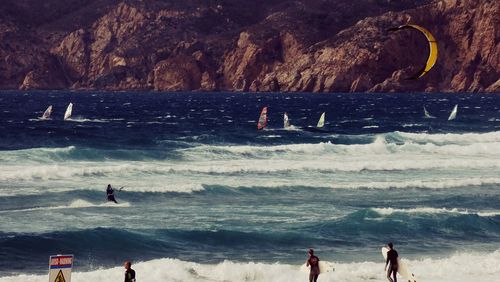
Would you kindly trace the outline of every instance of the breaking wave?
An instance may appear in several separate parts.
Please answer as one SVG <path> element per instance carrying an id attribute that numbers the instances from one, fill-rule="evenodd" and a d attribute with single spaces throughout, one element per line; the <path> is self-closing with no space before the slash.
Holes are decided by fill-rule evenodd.
<path id="1" fill-rule="evenodd" d="M 38 207 L 30 208 L 20 209 L 0 210 L 0 213 L 10 212 L 22 212 L 39 211 L 52 210 L 73 209 L 93 208 L 96 207 L 117 208 L 121 208 L 130 207 L 130 203 L 124 202 L 117 204 L 110 202 L 103 203 L 99 204 L 95 204 L 81 199 L 73 200 L 69 205 L 53 206 Z"/>
<path id="2" fill-rule="evenodd" d="M 308 280 L 308 273 L 300 271 L 300 263 L 295 264 L 252 262 L 239 262 L 227 260 L 216 264 L 205 264 L 170 258 L 165 258 L 138 262 L 133 265 L 138 277 L 141 281 L 196 281 L 203 282 L 226 281 L 230 282 L 243 281 L 263 282 L 268 281 L 291 282 Z M 415 274 L 418 281 L 441 282 L 494 281 L 500 274 L 500 250 L 487 253 L 462 252 L 443 258 L 425 258 L 406 260 L 407 265 Z M 381 282 L 386 281 L 385 274 L 382 270 L 383 260 L 378 261 L 363 261 L 348 263 L 333 261 L 328 262 L 334 265 L 334 271 L 320 275 L 320 279 L 327 281 L 364 281 Z M 123 270 L 121 266 L 114 267 L 85 272 L 80 272 L 76 269 L 72 276 L 75 281 L 92 281 L 96 282 L 119 281 L 123 278 Z M 46 275 L 22 275 L 0 277 L 0 282 L 36 282 L 46 280 Z M 378 252 L 377 248 L 372 252 Z M 321 251 L 317 254 L 321 257 Z M 476 262 L 471 265 L 470 261 Z"/>

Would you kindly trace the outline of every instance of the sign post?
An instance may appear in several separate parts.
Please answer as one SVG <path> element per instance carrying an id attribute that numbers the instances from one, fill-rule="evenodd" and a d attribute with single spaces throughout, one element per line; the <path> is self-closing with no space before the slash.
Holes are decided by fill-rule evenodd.
<path id="1" fill-rule="evenodd" d="M 71 282 L 71 274 L 73 263 L 74 255 L 55 255 L 50 257 L 49 262 L 49 282 Z"/>

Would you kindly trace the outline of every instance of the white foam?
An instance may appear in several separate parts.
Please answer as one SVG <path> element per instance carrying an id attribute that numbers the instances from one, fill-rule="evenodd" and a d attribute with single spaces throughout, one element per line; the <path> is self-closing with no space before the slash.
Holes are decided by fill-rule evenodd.
<path id="1" fill-rule="evenodd" d="M 454 208 L 448 209 L 444 208 L 422 207 L 417 208 L 404 209 L 384 208 L 371 208 L 373 210 L 381 215 L 391 215 L 395 213 L 406 213 L 411 214 L 415 213 L 438 214 L 448 213 L 453 214 L 476 215 L 483 217 L 492 217 L 500 215 L 500 211 L 486 211 L 474 212 L 462 209 Z"/>
<path id="2" fill-rule="evenodd" d="M 302 129 L 293 125 L 289 125 L 288 127 L 284 128 L 284 130 L 291 131 L 302 131 Z"/>
<path id="3" fill-rule="evenodd" d="M 65 120 L 66 121 L 75 122 L 86 123 L 84 122 L 97 123 L 106 123 L 110 121 L 106 119 L 89 119 L 76 116 L 78 117 L 72 117 Z"/>
<path id="4" fill-rule="evenodd" d="M 242 263 L 227 261 L 217 264 L 203 264 L 166 258 L 137 263 L 132 266 L 136 272 L 137 280 L 145 282 L 172 281 L 210 281 L 231 282 L 250 281 L 261 282 L 273 281 L 284 282 L 307 281 L 308 273 L 302 272 L 299 265 L 254 262 Z M 442 282 L 496 281 L 500 273 L 500 250 L 489 253 L 458 253 L 447 258 L 435 259 L 404 260 L 417 277 L 417 281 Z M 360 282 L 364 281 L 379 282 L 387 281 L 383 270 L 384 262 L 381 256 L 379 261 L 366 261 L 346 263 L 327 262 L 334 265 L 335 271 L 319 275 L 319 281 Z M 98 282 L 119 281 L 123 279 L 124 271 L 123 267 L 116 267 L 86 272 L 73 272 L 72 281 L 89 281 Z M 46 281 L 47 275 L 20 275 L 16 276 L 1 277 L 0 282 L 31 282 Z M 378 253 L 378 249 L 374 249 L 373 253 Z M 400 255 L 404 255 L 404 251 L 400 250 Z M 321 258 L 321 250 L 317 253 Z"/>
<path id="5" fill-rule="evenodd" d="M 444 155 L 451 159 L 456 156 L 495 155 L 500 155 L 500 134 L 494 134 L 490 135 L 486 134 L 472 134 L 470 138 L 455 134 L 451 136 L 444 135 L 439 137 L 426 134 L 418 134 L 414 135 L 408 133 L 411 138 L 407 138 L 402 144 L 392 143 L 386 141 L 386 135 L 377 135 L 374 141 L 368 144 L 354 144 L 350 145 L 336 144 L 329 142 L 324 142 L 313 144 L 298 144 L 267 146 L 215 146 L 203 145 L 192 148 L 179 150 L 189 156 L 210 157 L 214 158 L 227 157 L 234 157 L 234 155 L 256 156 L 269 158 L 276 154 L 301 155 L 319 155 L 330 154 L 352 156 L 363 156 L 368 154 L 375 155 L 401 155 L 405 154 L 405 157 L 413 157 L 410 155 L 423 154 L 437 154 Z M 474 143 L 473 138 L 484 140 L 483 142 L 478 141 Z M 404 137 L 407 133 L 399 133 Z"/>
<path id="6" fill-rule="evenodd" d="M 480 133 L 475 133 L 453 134 L 452 133 L 442 134 L 413 133 L 395 132 L 408 140 L 423 142 L 431 142 L 437 144 L 447 144 L 451 143 L 460 144 L 483 143 L 490 142 L 500 142 L 500 131 L 494 131 L 496 132 Z"/>
<path id="7" fill-rule="evenodd" d="M 415 127 L 422 126 L 422 124 L 420 124 L 406 123 L 401 126 L 405 128 L 410 127 Z"/>
<path id="8" fill-rule="evenodd" d="M 0 151 L 0 194 L 7 195 L 33 193 L 28 189 L 10 189 L 8 182 L 25 187 L 31 186 L 41 192 L 67 191 L 74 188 L 100 190 L 104 182 L 124 182 L 141 192 L 179 192 L 188 193 L 203 190 L 203 185 L 218 185 L 234 187 L 271 187 L 296 186 L 355 189 L 360 188 L 428 188 L 433 189 L 500 184 L 500 178 L 496 177 L 500 168 L 500 134 L 495 132 L 480 134 L 451 134 L 439 135 L 403 133 L 378 134 L 371 144 L 344 145 L 327 142 L 312 144 L 298 144 L 271 146 L 217 146 L 203 145 L 175 151 L 176 160 L 155 160 L 147 159 L 135 161 L 106 159 L 80 161 L 79 149 L 72 146 L 60 148 L 39 148 L 11 151 Z M 41 181 L 51 188 L 42 191 Z M 403 141 L 391 142 L 394 137 Z"/>
<path id="9" fill-rule="evenodd" d="M 57 206 L 39 207 L 11 210 L 6 210 L 0 211 L 0 213 L 22 212 L 35 211 L 51 210 L 72 209 L 79 209 L 97 207 L 119 208 L 130 207 L 130 203 L 126 202 L 121 202 L 117 204 L 111 202 L 107 202 L 98 204 L 96 204 L 80 199 L 78 199 L 73 201 L 68 205 Z"/>
<path id="10" fill-rule="evenodd" d="M 276 138 L 280 138 L 283 136 L 279 135 L 275 135 L 271 134 L 272 135 L 267 135 L 256 137 L 258 138 L 271 139 Z"/>
<path id="11" fill-rule="evenodd" d="M 158 177 L 142 177 L 135 179 L 133 177 L 128 179 L 126 184 L 131 188 L 126 188 L 125 192 L 184 193 L 191 193 L 205 190 L 207 186 L 212 187 L 224 186 L 236 189 L 254 187 L 269 189 L 275 189 L 295 187 L 301 187 L 304 189 L 312 189 L 316 188 L 327 189 L 362 189 L 366 188 L 371 189 L 410 189 L 414 188 L 429 189 L 451 189 L 459 187 L 465 187 L 498 184 L 500 184 L 500 178 L 480 178 L 448 179 L 435 179 L 431 181 L 416 180 L 414 181 L 362 181 L 355 182 L 349 181 L 339 182 L 332 182 L 329 178 L 325 179 L 321 178 L 274 178 L 232 177 L 228 177 L 224 175 L 213 177 L 182 176 L 171 178 L 166 182 L 164 176 L 159 175 Z M 28 188 L 19 188 L 17 189 L 0 189 L 0 196 L 26 195 L 39 194 L 47 191 L 43 188 L 38 189 Z M 80 190 L 103 191 L 103 184 L 94 179 L 92 183 L 87 183 L 85 188 L 79 188 Z M 62 192 L 75 191 L 66 185 L 60 186 L 55 186 L 50 188 L 50 192 Z M 107 182 L 117 183 L 124 180 L 118 177 L 106 177 Z"/>

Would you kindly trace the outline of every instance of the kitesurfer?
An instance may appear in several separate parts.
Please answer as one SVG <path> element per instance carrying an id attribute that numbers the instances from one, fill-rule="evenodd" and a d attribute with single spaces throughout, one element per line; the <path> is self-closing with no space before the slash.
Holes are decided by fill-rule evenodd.
<path id="1" fill-rule="evenodd" d="M 308 259 L 306 262 L 306 266 L 308 267 L 310 266 L 309 282 L 316 282 L 318 278 L 320 273 L 319 264 L 319 259 L 318 257 L 314 255 L 314 251 L 313 249 L 309 249 L 307 253 L 308 253 Z"/>
<path id="2" fill-rule="evenodd" d="M 114 190 L 110 184 L 109 183 L 106 190 L 107 198 L 108 201 L 112 201 L 117 204 L 117 202 L 114 195 Z"/>
<path id="3" fill-rule="evenodd" d="M 131 270 L 131 262 L 129 261 L 125 261 L 124 266 L 126 270 L 125 273 L 125 277 L 124 282 L 136 282 L 135 276 L 135 272 L 132 268 Z"/>
<path id="4" fill-rule="evenodd" d="M 387 257 L 385 266 L 384 270 L 387 271 L 387 277 L 390 282 L 397 282 L 397 276 L 398 264 L 397 259 L 398 261 L 398 255 L 397 251 L 393 249 L 393 244 L 394 243 L 390 242 L 386 246 L 390 249 L 387 253 Z M 389 268 L 387 270 L 387 268 L 388 263 L 389 264 Z M 393 278 L 392 280 L 391 276 L 392 274 Z"/>

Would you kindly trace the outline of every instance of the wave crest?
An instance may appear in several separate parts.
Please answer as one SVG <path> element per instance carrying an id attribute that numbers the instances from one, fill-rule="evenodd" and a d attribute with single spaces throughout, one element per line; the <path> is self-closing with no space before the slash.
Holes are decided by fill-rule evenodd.
<path id="1" fill-rule="evenodd" d="M 217 264 L 204 264 L 170 258 L 164 258 L 134 263 L 133 267 L 136 271 L 137 277 L 143 281 L 205 281 L 209 282 L 218 281 L 248 281 L 258 282 L 271 281 L 286 282 L 307 280 L 308 274 L 300 270 L 300 263 L 294 264 L 251 262 L 244 263 L 227 260 Z M 409 260 L 405 260 L 408 266 L 416 275 L 419 281 L 444 282 L 494 281 L 500 274 L 500 249 L 489 253 L 466 252 L 458 253 L 445 258 L 425 258 Z M 320 274 L 320 279 L 328 281 L 385 281 L 385 275 L 382 269 L 383 262 L 382 258 L 378 261 L 361 261 L 348 263 L 333 261 L 327 262 L 334 266 L 335 272 Z M 72 274 L 74 281 L 92 281 L 96 282 L 121 281 L 124 269 L 120 266 L 104 269 L 87 272 L 76 272 Z M 0 282 L 36 282 L 46 280 L 46 275 L 23 275 L 0 277 Z M 372 252 L 379 252 L 379 248 L 374 248 Z M 317 255 L 322 256 L 321 249 Z M 467 263 L 474 260 L 473 264 Z"/>

